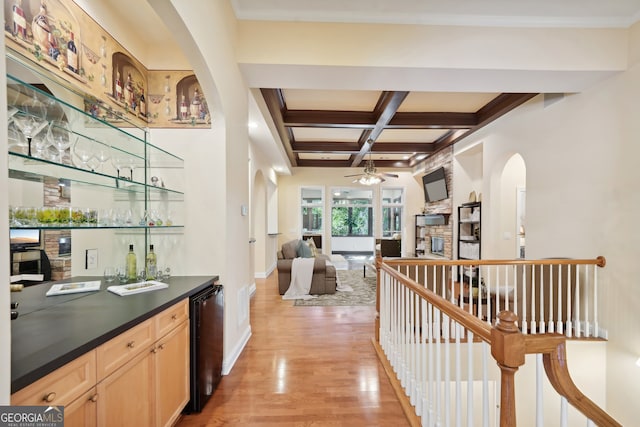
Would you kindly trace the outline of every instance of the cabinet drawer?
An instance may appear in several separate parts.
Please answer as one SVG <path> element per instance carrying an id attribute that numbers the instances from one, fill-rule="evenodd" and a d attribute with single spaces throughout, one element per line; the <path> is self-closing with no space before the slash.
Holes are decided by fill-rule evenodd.
<path id="1" fill-rule="evenodd" d="M 184 321 L 189 318 L 189 309 L 188 300 L 184 300 L 172 306 L 155 316 L 157 337 L 160 338 L 178 326 Z"/>
<path id="2" fill-rule="evenodd" d="M 154 342 L 156 337 L 153 318 L 151 318 L 112 339 L 104 344 L 97 348 L 97 376 L 98 382 L 113 372 L 133 357 L 141 352 L 150 348 Z"/>
<path id="3" fill-rule="evenodd" d="M 11 396 L 11 405 L 67 405 L 95 385 L 96 381 L 96 351 L 90 351 L 47 375 L 26 387 L 18 391 Z"/>

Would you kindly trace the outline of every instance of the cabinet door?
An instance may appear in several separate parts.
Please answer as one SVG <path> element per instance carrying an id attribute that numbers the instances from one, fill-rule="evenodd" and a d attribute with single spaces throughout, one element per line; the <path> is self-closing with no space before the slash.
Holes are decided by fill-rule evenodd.
<path id="1" fill-rule="evenodd" d="M 97 402 L 98 396 L 95 386 L 70 404 L 65 406 L 64 411 L 64 423 L 65 427 L 93 427 L 97 426 Z"/>
<path id="2" fill-rule="evenodd" d="M 147 350 L 137 355 L 98 384 L 98 425 L 107 427 L 114 426 L 154 426 L 155 396 L 155 384 L 153 364 L 154 358 L 151 346 Z"/>
<path id="3" fill-rule="evenodd" d="M 189 321 L 184 321 L 181 326 L 174 329 L 156 343 L 155 363 L 156 385 L 156 414 L 158 426 L 168 426 L 173 424 L 180 414 L 190 398 L 189 363 Z"/>

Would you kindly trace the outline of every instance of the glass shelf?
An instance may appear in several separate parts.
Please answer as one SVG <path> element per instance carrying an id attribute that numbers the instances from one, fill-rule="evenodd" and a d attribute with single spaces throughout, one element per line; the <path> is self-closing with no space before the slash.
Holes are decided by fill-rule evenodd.
<path id="1" fill-rule="evenodd" d="M 148 197 L 151 201 L 170 200 L 181 201 L 185 198 L 183 192 L 134 181 L 120 177 L 110 175 L 100 172 L 81 169 L 71 165 L 62 164 L 49 160 L 35 158 L 21 153 L 9 152 L 9 177 L 34 182 L 41 182 L 47 177 L 54 177 L 68 180 L 75 184 L 87 186 L 95 186 L 128 193 L 138 193 L 145 197 L 145 191 L 148 191 Z"/>
<path id="2" fill-rule="evenodd" d="M 158 226 L 140 226 L 136 225 L 128 226 L 76 226 L 72 225 L 60 226 L 33 225 L 29 226 L 16 226 L 10 227 L 10 229 L 21 230 L 45 230 L 49 231 L 54 230 L 100 230 L 109 229 L 133 231 L 134 230 L 161 230 L 170 229 L 179 230 L 184 228 L 184 225 Z"/>

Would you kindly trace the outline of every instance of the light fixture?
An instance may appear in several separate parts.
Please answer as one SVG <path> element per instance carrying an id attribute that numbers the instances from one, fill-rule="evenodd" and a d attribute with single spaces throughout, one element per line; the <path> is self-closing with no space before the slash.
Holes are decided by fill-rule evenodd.
<path id="1" fill-rule="evenodd" d="M 378 184 L 382 182 L 382 180 L 379 176 L 371 175 L 365 175 L 360 177 L 357 181 L 359 183 L 363 185 L 374 185 Z"/>

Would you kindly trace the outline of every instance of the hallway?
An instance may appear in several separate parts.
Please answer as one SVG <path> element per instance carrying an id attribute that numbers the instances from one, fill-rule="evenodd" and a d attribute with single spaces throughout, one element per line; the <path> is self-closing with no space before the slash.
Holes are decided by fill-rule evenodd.
<path id="1" fill-rule="evenodd" d="M 292 301 L 283 301 L 277 291 L 277 273 L 273 272 L 267 279 L 256 279 L 256 292 L 251 301 L 251 314 L 252 337 L 229 375 L 224 377 L 211 399 L 200 414 L 185 415 L 179 423 L 179 427 L 208 426 L 402 426 L 409 425 L 387 377 L 377 359 L 372 343 L 375 307 L 294 307 Z"/>

